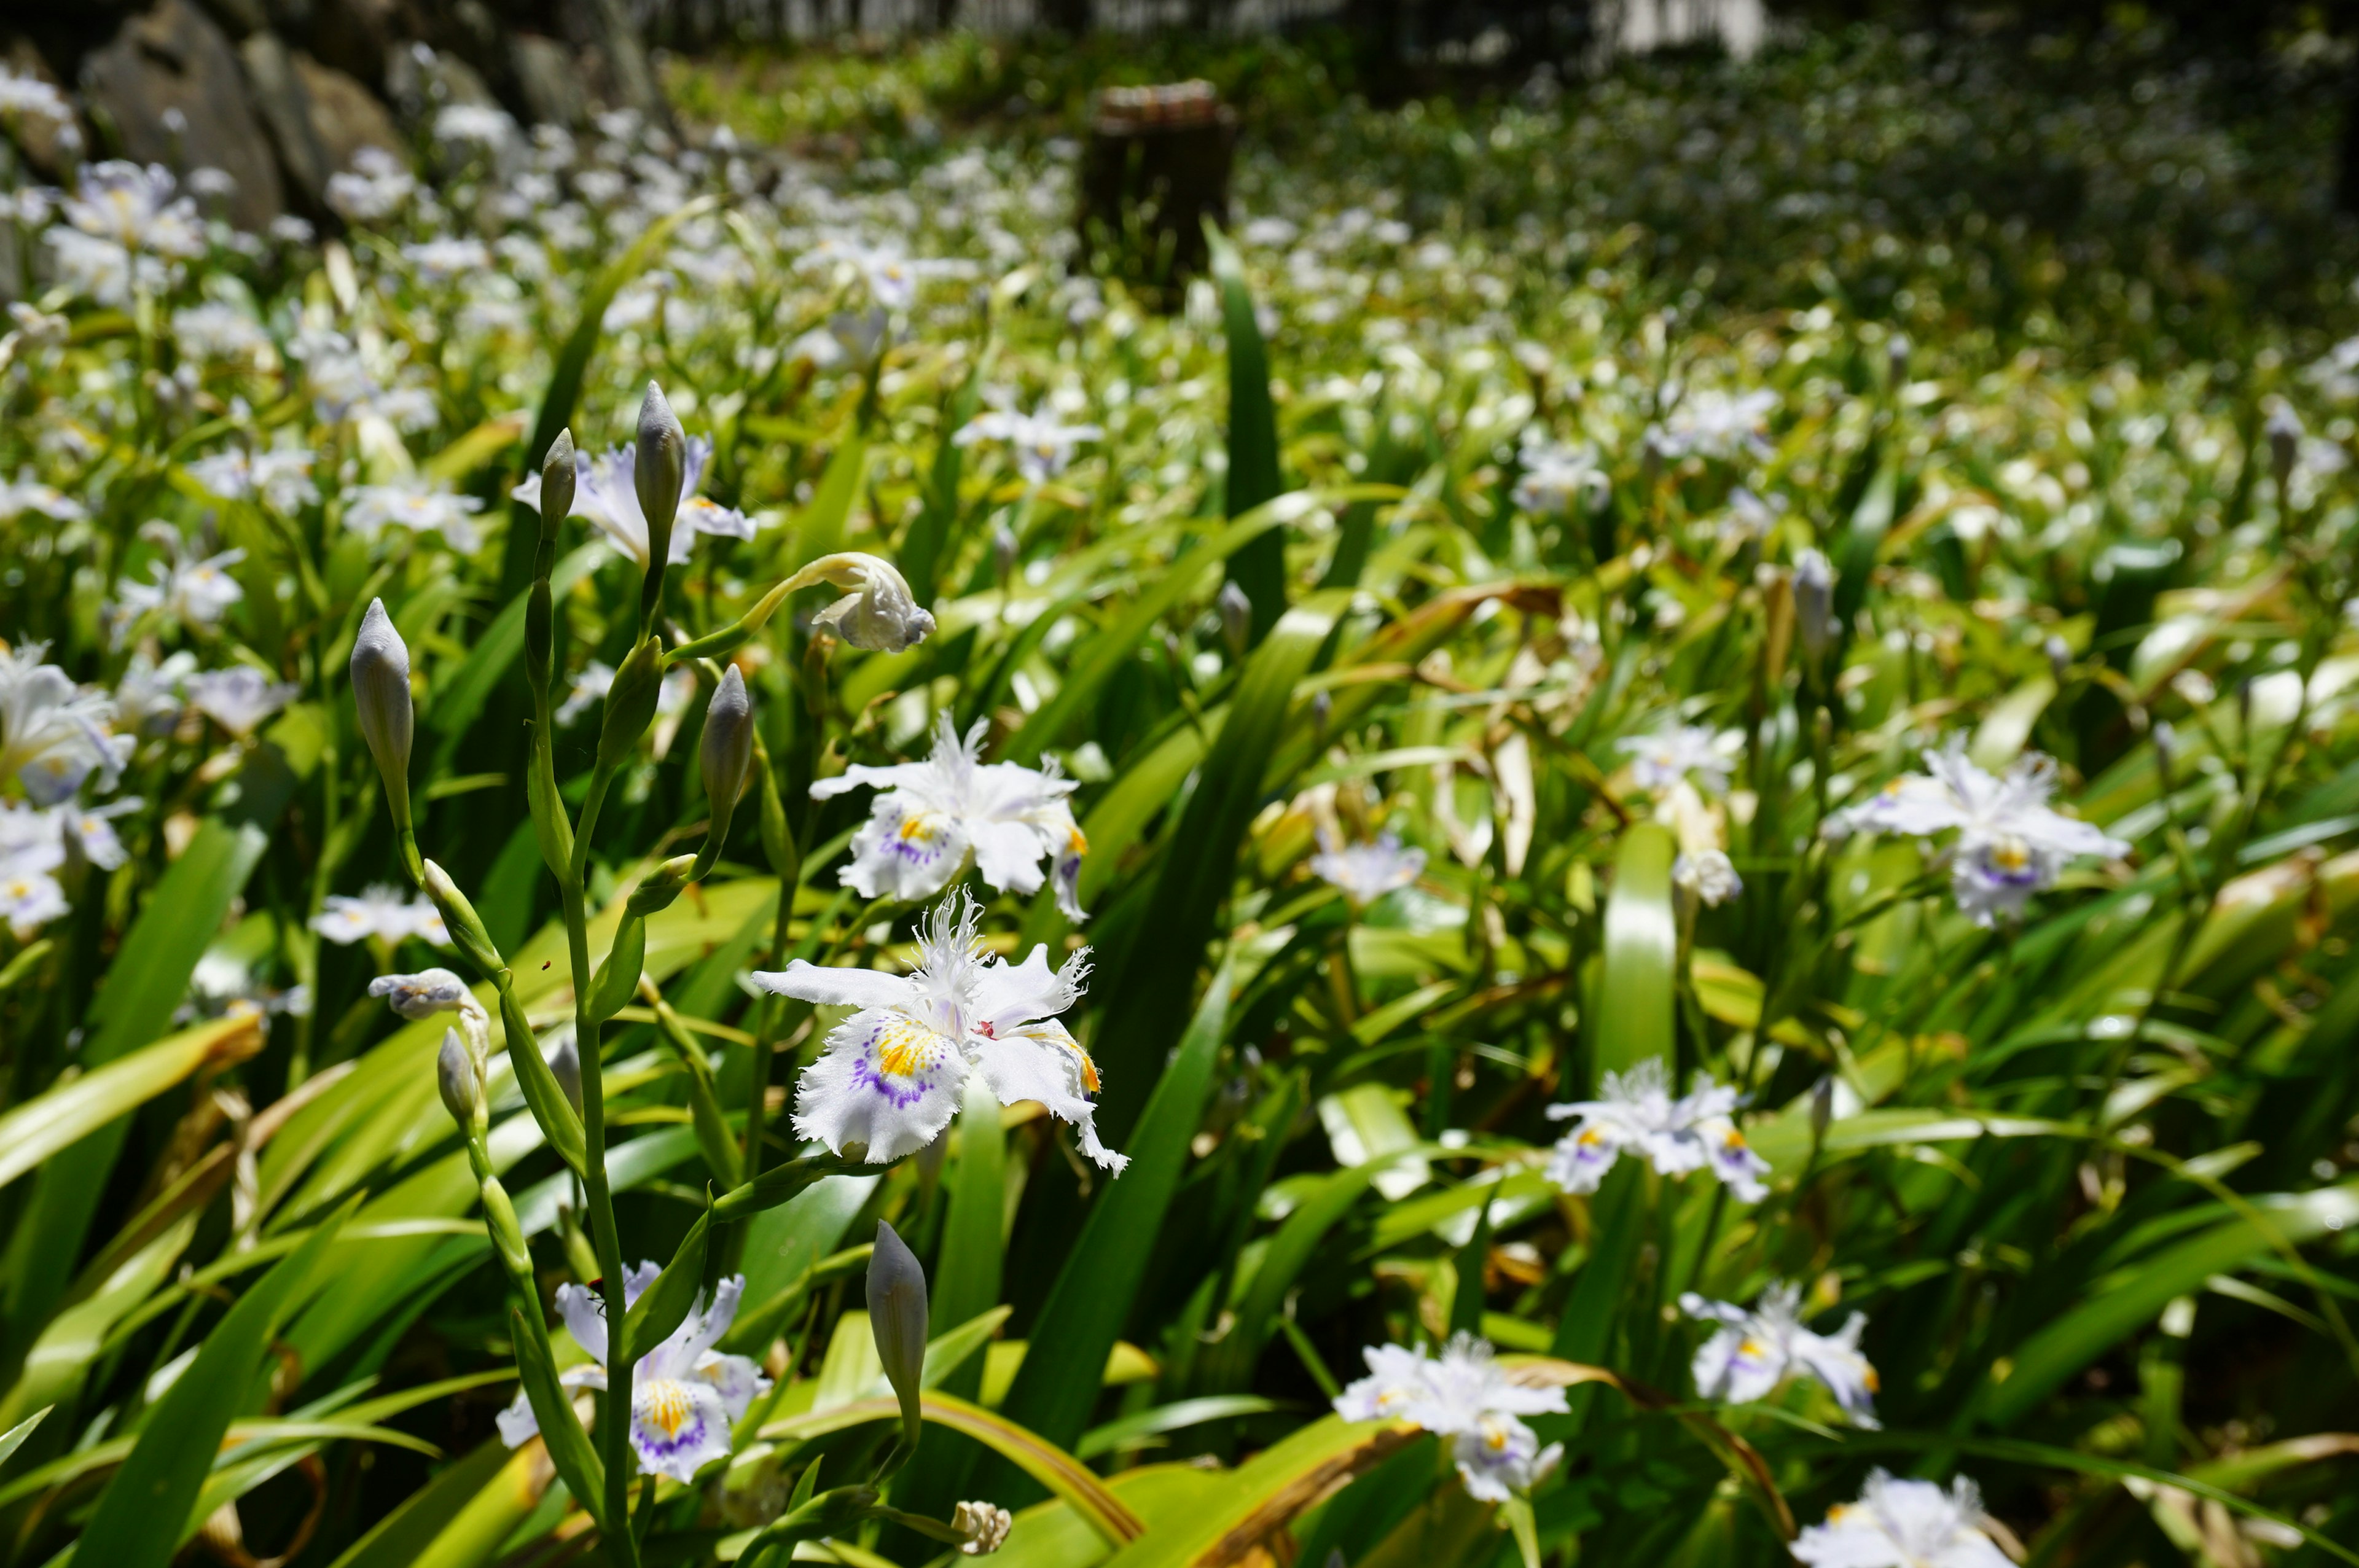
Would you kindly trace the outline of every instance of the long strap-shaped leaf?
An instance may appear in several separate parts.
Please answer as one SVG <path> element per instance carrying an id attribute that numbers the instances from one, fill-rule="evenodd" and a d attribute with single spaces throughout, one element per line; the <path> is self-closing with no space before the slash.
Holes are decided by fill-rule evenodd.
<path id="1" fill-rule="evenodd" d="M 250 1390 L 278 1327 L 309 1289 L 316 1266 L 357 1202 L 352 1202 L 317 1228 L 305 1244 L 240 1296 L 205 1340 L 195 1359 L 153 1409 L 131 1453 L 102 1494 L 76 1552 L 78 1562 L 110 1568 L 164 1568 L 179 1547 L 220 1445 Z"/>
<path id="2" fill-rule="evenodd" d="M 1509 1356 L 1499 1358 L 1510 1379 L 1526 1386 L 1563 1388 L 1599 1383 L 1615 1390 L 1642 1409 L 1670 1413 L 1703 1442 L 1740 1484 L 1750 1491 L 1767 1519 L 1785 1541 L 1799 1534 L 1795 1519 L 1764 1458 L 1746 1441 L 1701 1413 L 1679 1410 L 1670 1396 L 1604 1368 L 1548 1357 Z"/>
<path id="3" fill-rule="evenodd" d="M 258 1037 L 258 1024 L 252 1018 L 227 1018 L 201 1024 L 110 1063 L 15 1107 L 0 1118 L 0 1186 L 16 1180 L 92 1131 L 110 1123 L 185 1079 L 209 1060 L 234 1056 Z"/>
<path id="4" fill-rule="evenodd" d="M 1038 1433 L 991 1411 L 950 1395 L 929 1390 L 920 1396 L 920 1412 L 925 1421 L 967 1435 L 1007 1459 L 1074 1509 L 1111 1543 L 1119 1547 L 1146 1534 L 1145 1523 L 1078 1458 Z M 760 1436 L 770 1441 L 806 1439 L 870 1422 L 899 1419 L 899 1405 L 894 1399 L 867 1399 L 763 1427 Z"/>
<path id="5" fill-rule="evenodd" d="M 1155 1531 L 1108 1559 L 1106 1568 L 1223 1568 L 1245 1562 L 1308 1509 L 1416 1440 L 1419 1430 L 1406 1422 L 1348 1423 L 1330 1415 L 1295 1433 L 1225 1475 L 1182 1522 L 1159 1522 Z"/>
<path id="6" fill-rule="evenodd" d="M 1093 1038 L 1109 1069 L 1098 1119 L 1108 1139 L 1127 1137 L 1148 1092 L 1147 1071 L 1162 1061 L 1182 1029 L 1199 969 L 1235 879 L 1238 853 L 1251 821 L 1264 801 L 1268 760 L 1288 726 L 1297 689 L 1353 595 L 1339 590 L 1320 593 L 1287 613 L 1246 665 L 1223 724 L 1169 842 L 1185 849 L 1164 857 L 1152 891 L 1153 937 L 1130 941 L 1121 959 L 1106 964 L 1108 1004 Z"/>
<path id="7" fill-rule="evenodd" d="M 1282 492 L 1276 416 L 1270 390 L 1267 354 L 1252 294 L 1235 248 L 1209 220 L 1206 224 L 1213 276 L 1221 292 L 1229 380 L 1225 510 L 1233 518 L 1271 501 Z M 1229 560 L 1230 578 L 1246 596 L 1252 607 L 1251 635 L 1256 643 L 1270 631 L 1286 608 L 1284 536 L 1276 533 L 1256 536 Z"/>

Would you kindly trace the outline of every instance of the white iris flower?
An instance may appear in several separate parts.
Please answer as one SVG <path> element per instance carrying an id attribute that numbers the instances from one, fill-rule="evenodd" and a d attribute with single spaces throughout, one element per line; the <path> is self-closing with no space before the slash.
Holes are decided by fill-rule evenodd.
<path id="1" fill-rule="evenodd" d="M 1606 1073 L 1601 1099 L 1549 1106 L 1550 1119 L 1577 1118 L 1575 1126 L 1556 1144 L 1548 1170 L 1549 1179 L 1570 1193 L 1593 1193 L 1625 1150 L 1645 1157 L 1660 1175 L 1679 1176 L 1707 1168 L 1743 1202 L 1759 1202 L 1767 1191 L 1761 1180 L 1770 1166 L 1751 1150 L 1733 1119 L 1740 1098 L 1735 1089 L 1717 1085 L 1708 1073 L 1698 1072 L 1691 1093 L 1675 1099 L 1669 1092 L 1668 1073 L 1660 1058 L 1651 1058 L 1625 1073 Z"/>
<path id="2" fill-rule="evenodd" d="M 1469 1495 L 1495 1504 L 1528 1488 L 1549 1471 L 1562 1455 L 1561 1444 L 1543 1447 L 1521 1416 L 1566 1411 L 1566 1396 L 1560 1388 L 1527 1389 L 1512 1382 L 1495 1362 L 1490 1344 L 1462 1333 L 1452 1337 L 1440 1357 L 1391 1346 L 1370 1346 L 1363 1352 L 1370 1374 L 1346 1386 L 1332 1406 L 1343 1421 L 1405 1420 L 1436 1434 L 1452 1438 L 1453 1457 Z"/>
<path id="3" fill-rule="evenodd" d="M 786 971 L 754 973 L 752 979 L 766 989 L 821 1005 L 857 1009 L 828 1036 L 823 1053 L 799 1080 L 793 1124 L 797 1133 L 842 1153 L 848 1145 L 864 1145 L 868 1162 L 886 1163 L 922 1149 L 943 1131 L 962 1105 L 968 1073 L 977 1073 L 1003 1105 L 1036 1100 L 1076 1129 L 1083 1153 L 1118 1175 L 1129 1161 L 1101 1144 L 1093 1123 L 1100 1077 L 1093 1060 L 1056 1017 L 1080 1001 L 1088 969 L 1088 949 L 1076 952 L 1053 974 L 1041 946 L 1018 966 L 983 952 L 979 935 L 980 909 L 961 890 L 930 911 L 919 931 L 919 964 L 908 977 L 793 962 Z"/>
<path id="4" fill-rule="evenodd" d="M 742 1274 L 720 1280 L 709 1310 L 701 1292 L 688 1315 L 668 1338 L 639 1358 L 630 1376 L 631 1441 L 641 1474 L 664 1476 L 689 1485 L 704 1465 L 731 1453 L 731 1426 L 771 1384 L 750 1357 L 719 1353 L 712 1347 L 732 1325 L 745 1282 Z M 573 1338 L 596 1359 L 561 1373 L 560 1381 L 567 1388 L 607 1389 L 608 1327 L 602 1297 L 586 1287 L 567 1282 L 556 1290 L 556 1305 Z M 496 1420 L 504 1443 L 512 1449 L 538 1433 L 537 1420 L 522 1390 Z M 625 1275 L 625 1305 L 633 1303 L 661 1272 L 658 1264 L 647 1260 Z"/>
<path id="5" fill-rule="evenodd" d="M 0 915 L 19 940 L 28 939 L 49 922 L 70 912 L 70 904 L 52 873 L 65 861 L 65 849 L 47 813 L 11 802 L 0 801 Z"/>
<path id="6" fill-rule="evenodd" d="M 953 436 L 955 445 L 967 446 L 981 441 L 1006 442 L 1010 448 L 1018 470 L 1027 483 L 1037 486 L 1061 474 L 1071 463 L 1081 442 L 1101 440 L 1104 431 L 1096 424 L 1064 425 L 1050 409 L 1044 407 L 1029 416 L 1015 409 L 994 409 L 980 414 Z"/>
<path id="7" fill-rule="evenodd" d="M 1309 860 L 1311 871 L 1345 893 L 1355 904 L 1365 905 L 1399 888 L 1414 882 L 1426 866 L 1427 857 L 1423 849 L 1403 847 L 1397 836 L 1387 831 L 1372 842 L 1343 845 L 1331 831 L 1321 828 L 1318 838 L 1321 849 Z"/>
<path id="8" fill-rule="evenodd" d="M 413 935 L 440 947 L 453 946 L 439 911 L 426 899 L 405 900 L 394 887 L 385 884 L 372 884 L 358 896 L 331 895 L 323 900 L 322 912 L 310 922 L 311 928 L 325 938 L 342 946 L 367 939 L 392 946 Z"/>
<path id="9" fill-rule="evenodd" d="M 2047 805 L 2057 782 L 2053 760 L 2034 752 L 2018 759 L 2003 777 L 1994 777 L 1966 757 L 1963 737 L 1954 737 L 1943 750 L 1924 752 L 1927 773 L 1903 775 L 1870 800 L 1834 815 L 1828 827 L 1837 837 L 1854 830 L 1929 838 L 1955 828 L 1958 836 L 1948 853 L 1960 911 L 1985 928 L 2019 913 L 2033 893 L 2052 885 L 2065 864 L 2078 856 L 2119 857 L 2132 847 L 2090 824 L 2062 816 Z"/>
<path id="10" fill-rule="evenodd" d="M 1693 1292 L 1683 1292 L 1679 1304 L 1687 1316 L 1721 1325 L 1697 1353 L 1691 1368 L 1700 1396 L 1744 1404 L 1766 1398 L 1791 1375 L 1813 1377 L 1831 1391 L 1855 1426 L 1877 1428 L 1872 1402 L 1878 1387 L 1876 1373 L 1856 1346 L 1865 1316 L 1854 1311 L 1836 1335 L 1821 1336 L 1802 1325 L 1799 1310 L 1800 1291 L 1789 1282 L 1768 1286 L 1751 1310 L 1707 1299 Z"/>
<path id="11" fill-rule="evenodd" d="M 1709 727 L 1673 724 L 1652 735 L 1625 738 L 1618 748 L 1629 756 L 1632 778 L 1639 787 L 1659 794 L 1694 773 L 1706 794 L 1718 795 L 1725 793 L 1733 768 L 1732 759 L 1720 747 L 1714 733 Z"/>
<path id="12" fill-rule="evenodd" d="M 1858 1502 L 1832 1508 L 1824 1523 L 1806 1528 L 1790 1548 L 1797 1561 L 1821 1568 L 2009 1568 L 2009 1561 L 1982 1528 L 1985 1519 L 1977 1488 L 1967 1477 L 1957 1477 L 1947 1490 L 1930 1481 L 1894 1478 L 1880 1468 L 1870 1475 Z"/>
<path id="13" fill-rule="evenodd" d="M 78 688 L 60 666 L 41 662 L 47 645 L 34 643 L 14 652 L 0 647 L 0 778 L 14 773 L 37 805 L 55 805 L 71 797 L 94 771 L 112 788 L 135 743 L 132 737 L 113 735 L 108 728 L 116 715 L 114 702 L 103 693 Z"/>
<path id="14" fill-rule="evenodd" d="M 1058 905 L 1071 921 L 1087 918 L 1078 902 L 1078 878 L 1087 844 L 1067 801 L 1075 785 L 1054 769 L 1038 770 L 1013 763 L 983 763 L 979 749 L 987 724 L 979 720 L 962 740 L 946 713 L 938 717 L 934 751 L 925 761 L 881 767 L 859 765 L 810 786 L 813 799 L 827 799 L 867 784 L 881 790 L 852 843 L 852 860 L 842 872 L 842 882 L 867 898 L 924 899 L 943 889 L 973 859 L 985 881 L 995 888 L 1028 897 L 1042 886 L 1044 859 L 1049 861 Z"/>
<path id="15" fill-rule="evenodd" d="M 296 696 L 300 688 L 292 683 L 276 683 L 252 666 L 241 665 L 190 676 L 185 684 L 190 703 L 233 734 L 244 738 Z"/>

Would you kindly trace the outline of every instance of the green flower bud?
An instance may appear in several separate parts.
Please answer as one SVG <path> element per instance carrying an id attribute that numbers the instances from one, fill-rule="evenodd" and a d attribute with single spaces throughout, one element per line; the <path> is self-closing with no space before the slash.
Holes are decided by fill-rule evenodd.
<path id="1" fill-rule="evenodd" d="M 360 730 L 378 766 L 386 789 L 389 811 L 397 827 L 406 830 L 411 822 L 407 771 L 409 764 L 414 730 L 408 652 L 379 599 L 374 599 L 364 619 L 351 654 L 349 670 Z"/>
<path id="2" fill-rule="evenodd" d="M 669 556 L 669 541 L 684 482 L 687 445 L 685 434 L 658 384 L 650 382 L 639 414 L 633 479 L 636 493 L 647 525 L 649 580 L 658 580 Z"/>
<path id="3" fill-rule="evenodd" d="M 734 665 L 726 667 L 708 708 L 700 751 L 700 771 L 711 810 L 705 854 L 699 862 L 709 869 L 710 857 L 717 855 L 725 839 L 737 800 L 744 790 L 753 756 L 754 734 L 752 706 L 740 671 Z"/>
<path id="4" fill-rule="evenodd" d="M 474 1063 L 456 1030 L 447 1029 L 437 1057 L 437 1083 L 441 1100 L 463 1132 L 472 1129 L 479 1098 Z"/>
<path id="5" fill-rule="evenodd" d="M 549 686 L 553 651 L 553 594 L 547 576 L 537 577 L 528 590 L 524 653 L 527 681 L 538 711 L 543 710 Z"/>
<path id="6" fill-rule="evenodd" d="M 701 867 L 697 856 L 680 855 L 662 862 L 633 892 L 626 901 L 626 911 L 642 919 L 669 907 L 690 881 L 695 880 L 709 867 Z"/>
<path id="7" fill-rule="evenodd" d="M 539 536 L 545 546 L 553 548 L 564 518 L 570 514 L 575 495 L 577 480 L 577 458 L 569 427 L 559 433 L 547 452 L 541 468 L 540 520 Z"/>
<path id="8" fill-rule="evenodd" d="M 926 1281 L 920 1264 L 887 1222 L 879 1221 L 866 1285 L 870 1325 L 882 1368 L 898 1400 L 902 1416 L 904 1446 L 913 1450 L 919 1437 L 921 1423 L 919 1399 L 929 1314 Z"/>
<path id="9" fill-rule="evenodd" d="M 505 967 L 495 946 L 491 941 L 475 910 L 447 872 L 435 862 L 427 859 L 422 865 L 422 885 L 460 949 L 488 976 L 495 976 Z"/>
<path id="10" fill-rule="evenodd" d="M 554 1038 L 544 1053 L 544 1059 L 565 1098 L 578 1114 L 582 1104 L 582 1063 L 574 1032 L 570 1027 Z"/>
<path id="11" fill-rule="evenodd" d="M 633 754 L 655 717 L 662 681 L 664 662 L 659 643 L 651 635 L 634 647 L 615 675 L 607 693 L 596 759 L 597 767 L 610 771 L 620 768 Z"/>

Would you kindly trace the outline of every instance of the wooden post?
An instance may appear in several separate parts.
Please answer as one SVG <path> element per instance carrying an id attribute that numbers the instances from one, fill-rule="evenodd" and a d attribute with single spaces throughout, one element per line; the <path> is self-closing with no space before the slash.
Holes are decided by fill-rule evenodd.
<path id="1" fill-rule="evenodd" d="M 1106 89 L 1096 97 L 1081 172 L 1078 224 L 1084 254 L 1094 265 L 1125 277 L 1168 309 L 1180 303 L 1187 279 L 1202 270 L 1208 257 L 1202 225 L 1206 217 L 1225 224 L 1236 115 L 1208 81 L 1193 81 L 1170 85 Z"/>

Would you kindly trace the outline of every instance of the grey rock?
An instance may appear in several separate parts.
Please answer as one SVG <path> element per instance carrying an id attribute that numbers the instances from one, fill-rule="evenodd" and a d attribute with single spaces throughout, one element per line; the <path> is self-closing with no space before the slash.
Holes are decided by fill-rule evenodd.
<path id="1" fill-rule="evenodd" d="M 302 37 L 318 60 L 366 86 L 371 92 L 390 92 L 397 61 L 406 54 L 409 34 L 398 0 L 336 0 L 314 7 L 309 32 Z"/>
<path id="2" fill-rule="evenodd" d="M 524 103 L 533 121 L 576 128 L 587 123 L 589 106 L 582 65 L 571 49 L 559 41 L 532 33 L 517 33 L 511 39 L 512 69 Z"/>
<path id="3" fill-rule="evenodd" d="M 227 216 L 240 228 L 258 232 L 285 210 L 284 190 L 270 142 L 247 101 L 247 87 L 235 48 L 214 23 L 188 0 L 163 0 L 153 8 L 128 20 L 109 42 L 84 59 L 82 74 L 86 104 L 124 157 L 165 165 L 182 174 L 201 166 L 221 169 L 236 182 L 227 200 Z M 177 110 L 178 128 L 167 122 Z"/>
<path id="4" fill-rule="evenodd" d="M 274 33 L 258 29 L 237 45 L 256 112 L 277 152 L 280 168 L 299 206 L 315 217 L 326 211 L 324 199 L 327 178 L 335 171 L 316 128 L 317 115 L 310 93 L 286 46 Z"/>
<path id="5" fill-rule="evenodd" d="M 204 9 L 233 40 L 242 40 L 267 27 L 268 20 L 260 0 L 203 0 Z"/>
<path id="6" fill-rule="evenodd" d="M 299 51 L 292 54 L 293 66 L 309 96 L 313 128 L 331 174 L 350 168 L 354 155 L 364 146 L 375 146 L 401 157 L 405 150 L 391 113 L 365 86 L 349 75 Z"/>

